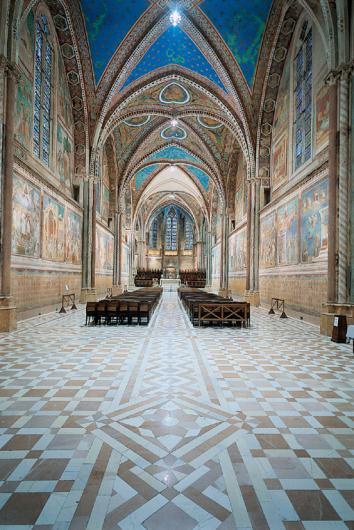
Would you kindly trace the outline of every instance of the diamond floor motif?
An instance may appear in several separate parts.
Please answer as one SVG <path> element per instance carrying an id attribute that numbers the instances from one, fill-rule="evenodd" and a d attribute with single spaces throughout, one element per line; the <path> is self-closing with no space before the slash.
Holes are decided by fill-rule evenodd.
<path id="1" fill-rule="evenodd" d="M 152 463 L 171 455 L 182 462 L 194 465 L 201 465 L 204 453 L 206 459 L 216 455 L 237 439 L 257 426 L 257 422 L 254 418 L 247 421 L 245 414 L 240 413 L 232 414 L 214 405 L 179 396 L 174 398 L 167 397 L 154 400 L 141 400 L 128 406 L 124 406 L 103 415 L 99 413 L 79 421 L 80 425 L 112 447 L 124 454 L 128 451 L 133 461 L 144 469 Z"/>

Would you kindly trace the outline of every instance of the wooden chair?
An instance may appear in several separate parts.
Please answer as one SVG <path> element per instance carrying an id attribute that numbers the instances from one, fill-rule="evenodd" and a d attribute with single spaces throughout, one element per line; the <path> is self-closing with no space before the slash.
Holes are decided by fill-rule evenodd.
<path id="1" fill-rule="evenodd" d="M 95 322 L 96 312 L 96 302 L 87 302 L 86 307 L 86 324 L 84 325 L 88 325 L 91 321 L 92 318 Z"/>
<path id="2" fill-rule="evenodd" d="M 134 319 L 136 319 L 137 322 L 139 322 L 139 302 L 135 301 L 130 301 L 128 304 L 128 320 L 129 324 L 132 324 Z"/>
<path id="3" fill-rule="evenodd" d="M 106 320 L 106 308 L 107 302 L 104 300 L 100 300 L 96 305 L 96 310 L 95 321 L 97 325 L 97 323 L 100 325 L 103 318 L 104 323 Z"/>
<path id="4" fill-rule="evenodd" d="M 146 318 L 146 324 L 148 324 L 150 320 L 150 318 L 151 304 L 148 302 L 143 302 L 139 304 L 139 325 L 140 323 L 141 325 Z"/>
<path id="5" fill-rule="evenodd" d="M 128 302 L 124 300 L 120 300 L 119 302 L 118 311 L 118 322 L 121 324 L 127 323 L 128 321 Z"/>
<path id="6" fill-rule="evenodd" d="M 106 310 L 106 324 L 118 324 L 118 302 L 116 301 L 110 301 L 107 303 Z"/>

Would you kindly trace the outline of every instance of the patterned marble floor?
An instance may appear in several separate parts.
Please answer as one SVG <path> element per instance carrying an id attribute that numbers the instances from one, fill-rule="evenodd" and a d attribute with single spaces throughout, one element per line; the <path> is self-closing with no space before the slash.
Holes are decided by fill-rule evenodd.
<path id="1" fill-rule="evenodd" d="M 251 329 L 201 329 L 191 327 L 175 293 L 166 293 L 149 327 L 83 327 L 83 311 L 61 317 L 53 314 L 22 324 L 17 332 L 0 337 L 0 529 L 73 530 L 183 530 L 196 529 L 249 530 L 331 530 L 354 529 L 354 358 L 349 346 L 336 345 L 318 335 L 315 327 L 292 319 L 280 320 L 260 309 L 253 311 Z"/>

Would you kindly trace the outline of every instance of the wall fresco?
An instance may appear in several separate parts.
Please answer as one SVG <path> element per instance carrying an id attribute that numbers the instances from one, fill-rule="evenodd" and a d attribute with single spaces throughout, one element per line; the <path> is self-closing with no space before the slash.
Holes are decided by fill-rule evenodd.
<path id="1" fill-rule="evenodd" d="M 247 238 L 246 229 L 244 229 L 239 232 L 231 237 L 229 241 L 229 272 L 241 272 L 246 270 L 247 246 Z"/>
<path id="2" fill-rule="evenodd" d="M 70 210 L 67 211 L 66 226 L 66 247 L 65 256 L 66 262 L 71 263 L 77 265 L 81 264 L 82 235 L 82 220 L 80 216 L 76 213 Z"/>
<path id="3" fill-rule="evenodd" d="M 261 219 L 260 234 L 260 268 L 267 268 L 274 267 L 276 262 L 276 235 L 275 216 L 274 212 Z"/>
<path id="4" fill-rule="evenodd" d="M 42 258 L 57 261 L 64 261 L 65 249 L 65 207 L 52 198 L 44 194 L 43 199 L 43 229 L 42 252 Z"/>
<path id="5" fill-rule="evenodd" d="M 277 265 L 289 265 L 298 263 L 298 227 L 299 205 L 298 197 L 277 209 Z"/>
<path id="6" fill-rule="evenodd" d="M 105 185 L 103 185 L 102 190 L 102 209 L 101 214 L 103 219 L 107 220 L 109 216 L 110 193 L 109 188 Z"/>
<path id="7" fill-rule="evenodd" d="M 67 189 L 71 189 L 71 185 L 73 172 L 73 149 L 72 142 L 69 136 L 63 127 L 58 123 L 57 130 L 57 168 L 60 181 L 64 184 Z"/>
<path id="8" fill-rule="evenodd" d="M 328 183 L 327 179 L 307 190 L 302 193 L 301 222 L 301 262 L 310 262 L 320 258 L 328 251 Z"/>
<path id="9" fill-rule="evenodd" d="M 26 23 L 22 25 L 21 30 L 19 48 L 19 58 L 21 62 L 23 67 L 25 67 L 30 76 L 34 75 L 33 74 L 34 50 L 34 14 L 32 9 L 27 16 Z"/>
<path id="10" fill-rule="evenodd" d="M 23 74 L 20 79 L 17 89 L 16 111 L 15 122 L 15 137 L 20 143 L 28 149 L 31 147 L 32 131 L 32 116 L 33 112 L 32 105 L 32 82 Z"/>
<path id="11" fill-rule="evenodd" d="M 39 257 L 40 253 L 40 218 L 41 210 L 40 191 L 27 181 L 17 176 L 14 176 L 13 183 L 13 216 L 12 239 L 12 252 L 16 254 L 34 257 Z"/>
<path id="12" fill-rule="evenodd" d="M 72 102 L 69 89 L 66 80 L 67 78 L 64 65 L 63 60 L 61 56 L 59 56 L 58 65 L 58 113 L 59 115 L 70 132 L 72 132 L 74 125 L 73 125 Z"/>
<path id="13" fill-rule="evenodd" d="M 289 114 L 290 106 L 289 95 L 290 77 L 290 73 L 289 60 L 286 60 L 283 71 L 278 93 L 276 106 L 274 115 L 273 130 L 273 138 L 278 138 L 288 128 L 289 122 Z"/>
<path id="14" fill-rule="evenodd" d="M 114 244 L 113 235 L 107 232 L 98 226 L 97 225 L 96 234 L 96 270 L 105 270 L 109 271 L 113 270 L 113 246 Z"/>
<path id="15" fill-rule="evenodd" d="M 317 149 L 318 149 L 328 143 L 329 127 L 329 91 L 327 86 L 323 86 L 320 90 L 317 95 L 316 102 L 316 145 Z"/>
<path id="16" fill-rule="evenodd" d="M 287 133 L 274 145 L 273 152 L 273 159 L 272 182 L 272 186 L 274 190 L 287 180 L 287 161 L 288 141 L 288 137 Z"/>

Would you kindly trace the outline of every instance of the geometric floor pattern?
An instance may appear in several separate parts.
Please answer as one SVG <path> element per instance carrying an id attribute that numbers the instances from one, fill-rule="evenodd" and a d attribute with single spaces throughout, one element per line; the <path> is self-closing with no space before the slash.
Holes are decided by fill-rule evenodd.
<path id="1" fill-rule="evenodd" d="M 0 530 L 112 530 L 212 530 L 329 530 L 354 529 L 354 358 L 350 346 L 334 344 L 328 338 L 320 336 L 316 327 L 294 319 L 281 320 L 261 309 L 252 310 L 252 326 L 248 329 L 199 329 L 191 326 L 175 293 L 165 293 L 149 327 L 85 327 L 83 310 L 66 315 L 51 314 L 21 323 L 17 331 L 0 337 Z"/>

